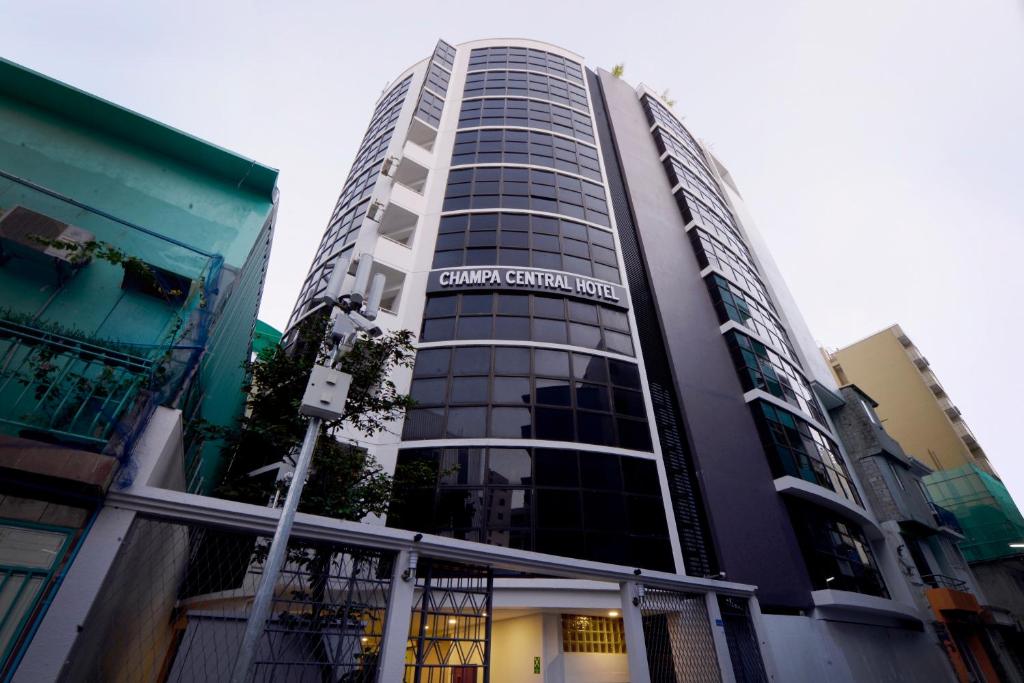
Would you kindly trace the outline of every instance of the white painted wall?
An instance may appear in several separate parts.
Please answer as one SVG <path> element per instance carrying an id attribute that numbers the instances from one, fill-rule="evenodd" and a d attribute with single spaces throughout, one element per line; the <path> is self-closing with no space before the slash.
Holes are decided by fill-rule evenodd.
<path id="1" fill-rule="evenodd" d="M 565 653 L 564 658 L 565 682 L 610 683 L 628 683 L 630 679 L 626 654 L 595 654 Z"/>
<path id="2" fill-rule="evenodd" d="M 551 678 L 544 675 L 543 615 L 539 613 L 531 615 L 494 622 L 492 629 L 492 647 L 490 677 L 491 683 L 550 683 Z M 542 673 L 534 674 L 534 657 L 542 657 Z"/>

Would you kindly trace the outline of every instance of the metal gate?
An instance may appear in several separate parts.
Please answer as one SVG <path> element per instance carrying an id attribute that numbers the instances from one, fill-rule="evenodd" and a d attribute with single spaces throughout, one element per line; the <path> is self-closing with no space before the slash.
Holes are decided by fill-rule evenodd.
<path id="1" fill-rule="evenodd" d="M 747 599 L 728 596 L 718 596 L 718 601 L 735 678 L 738 683 L 769 683 L 765 670 L 756 635 L 751 619 Z"/>
<path id="2" fill-rule="evenodd" d="M 643 625 L 651 683 L 718 683 L 722 680 L 713 638 L 710 628 L 704 595 L 646 588 L 639 602 Z"/>
<path id="3" fill-rule="evenodd" d="M 415 602 L 410 628 L 409 646 L 414 660 L 406 664 L 405 683 L 488 683 L 491 645 L 493 573 L 489 568 L 427 560 L 420 564 L 416 583 L 419 594 Z"/>

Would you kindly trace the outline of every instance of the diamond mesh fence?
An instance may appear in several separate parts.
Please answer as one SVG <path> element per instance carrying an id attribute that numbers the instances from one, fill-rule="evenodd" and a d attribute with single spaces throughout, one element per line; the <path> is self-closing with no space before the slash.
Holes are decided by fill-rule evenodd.
<path id="1" fill-rule="evenodd" d="M 711 630 L 704 595 L 647 588 L 640 603 L 651 683 L 718 683 L 722 680 Z"/>
<path id="2" fill-rule="evenodd" d="M 65 681 L 221 681 L 229 680 L 269 543 L 269 537 L 138 516 L 128 533 L 60 678 Z M 253 681 L 315 681 L 361 682 L 375 680 L 380 639 L 384 625 L 394 558 L 391 553 L 328 542 L 293 539 L 277 587 L 272 614 L 257 652 Z"/>

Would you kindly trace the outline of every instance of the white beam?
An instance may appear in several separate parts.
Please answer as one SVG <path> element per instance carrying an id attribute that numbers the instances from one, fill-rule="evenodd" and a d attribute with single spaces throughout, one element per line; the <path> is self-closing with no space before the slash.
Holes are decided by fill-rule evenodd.
<path id="1" fill-rule="evenodd" d="M 736 679 L 730 655 L 723 621 L 718 600 L 718 596 L 714 593 L 705 593 L 706 609 L 722 681 L 724 683 L 735 683 Z"/>

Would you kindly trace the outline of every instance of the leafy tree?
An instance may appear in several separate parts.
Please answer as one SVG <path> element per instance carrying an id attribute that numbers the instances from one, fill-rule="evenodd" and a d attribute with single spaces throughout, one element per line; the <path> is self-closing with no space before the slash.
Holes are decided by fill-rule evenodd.
<path id="1" fill-rule="evenodd" d="M 611 75 L 617 78 L 623 77 L 625 64 L 623 63 L 618 64 L 614 65 L 611 71 Z"/>
<path id="2" fill-rule="evenodd" d="M 356 522 L 371 514 L 384 514 L 390 500 L 393 481 L 372 456 L 354 444 L 341 441 L 336 436 L 346 423 L 368 437 L 387 428 L 388 423 L 400 417 L 413 402 L 409 396 L 399 392 L 391 377 L 398 367 L 411 367 L 414 356 L 411 331 L 390 331 L 375 339 L 363 334 L 338 367 L 353 377 L 342 418 L 323 422 L 299 510 Z M 298 413 L 312 364 L 327 360 L 327 321 L 315 317 L 299 328 L 296 343 L 289 349 L 280 346 L 264 350 L 249 367 L 251 382 L 246 388 L 248 409 L 237 430 L 226 436 L 230 461 L 225 479 L 217 494 L 234 500 L 264 504 L 274 492 L 283 493 L 284 483 L 276 483 L 276 476 L 250 477 L 249 473 L 297 453 L 307 430 L 308 419 Z"/>
<path id="3" fill-rule="evenodd" d="M 338 431 L 347 424 L 368 437 L 378 433 L 414 403 L 410 397 L 399 392 L 391 376 L 398 367 L 411 367 L 414 357 L 411 332 L 403 330 L 386 333 L 376 338 L 363 334 L 337 367 L 353 377 L 342 418 L 323 422 L 298 510 L 352 522 L 387 512 L 393 489 L 421 485 L 421 478 L 434 476 L 432 470 L 403 469 L 399 481 L 387 474 L 373 456 L 352 443 L 339 440 Z M 248 409 L 238 428 L 226 436 L 230 462 L 225 480 L 217 492 L 224 497 L 265 505 L 274 493 L 284 496 L 288 484 L 277 481 L 276 468 L 257 478 L 249 473 L 298 453 L 309 421 L 298 412 L 313 363 L 327 361 L 328 320 L 315 317 L 299 327 L 296 342 L 287 349 L 280 347 L 265 349 L 249 367 L 251 382 L 246 388 Z M 308 634 L 307 648 L 312 659 L 320 663 L 322 681 L 337 681 L 333 659 L 322 633 L 354 633 L 377 615 L 342 609 L 328 598 L 329 579 L 346 573 L 352 582 L 363 572 L 375 571 L 372 557 L 342 552 L 329 542 L 290 543 L 287 563 L 308 576 L 305 586 L 290 595 L 308 605 L 301 613 L 284 611 L 278 620 L 299 625 L 298 631 Z M 375 674 L 377 653 L 363 648 L 356 656 L 360 666 L 344 680 L 369 681 Z M 255 547 L 255 560 L 262 563 L 270 547 L 266 540 Z"/>

